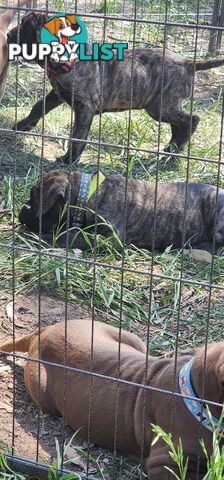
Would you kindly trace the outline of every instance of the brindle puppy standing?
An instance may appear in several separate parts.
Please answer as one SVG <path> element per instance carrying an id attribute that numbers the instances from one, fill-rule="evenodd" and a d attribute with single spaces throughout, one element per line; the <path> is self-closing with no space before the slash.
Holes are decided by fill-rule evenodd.
<path id="1" fill-rule="evenodd" d="M 125 231 L 124 227 L 125 193 L 125 178 L 118 175 L 109 175 L 97 190 L 97 211 L 100 216 L 99 220 L 98 233 L 107 236 L 111 236 L 111 229 L 102 222 L 102 217 L 112 226 L 121 241 L 125 238 L 126 244 L 132 244 L 138 247 L 150 250 L 154 247 L 158 251 L 163 251 L 166 247 L 172 245 L 174 249 L 181 247 L 184 228 L 185 183 L 161 184 L 157 185 L 157 205 L 155 218 L 155 184 L 145 181 L 132 179 L 128 181 L 126 210 L 127 214 Z M 211 251 L 213 235 L 215 228 L 215 238 L 217 245 L 224 245 L 224 190 L 219 189 L 216 216 L 216 198 L 217 190 L 214 185 L 191 183 L 188 186 L 185 221 L 185 241 L 190 240 L 192 245 L 196 248 L 205 248 Z M 77 172 L 70 173 L 56 170 L 43 176 L 42 229 L 42 233 L 51 233 L 59 224 L 60 213 L 64 208 L 69 190 L 71 194 L 70 203 L 72 207 L 76 205 L 80 185 L 81 173 Z M 20 213 L 20 221 L 34 231 L 39 232 L 40 190 L 40 181 L 31 190 L 29 205 L 23 207 Z M 83 222 L 83 227 L 91 227 L 90 231 L 94 232 L 95 216 L 95 199 L 93 195 L 87 203 L 87 209 Z M 87 245 L 80 234 L 76 239 L 74 245 L 78 248 L 85 249 Z M 75 209 L 70 207 L 70 227 L 72 227 Z M 72 241 L 74 235 L 74 230 L 70 231 Z M 65 239 L 61 238 L 62 247 Z M 66 225 L 66 213 L 64 220 Z"/>
<path id="2" fill-rule="evenodd" d="M 224 59 L 201 60 L 196 62 L 195 67 L 193 60 L 184 58 L 166 49 L 164 58 L 163 48 L 145 48 L 141 49 L 135 49 L 134 53 L 130 50 L 125 53 L 124 61 L 78 61 L 68 73 L 55 74 L 53 66 L 49 70 L 48 75 L 53 89 L 46 97 L 46 113 L 64 102 L 73 107 L 72 91 L 74 87 L 74 102 L 75 120 L 72 138 L 86 140 L 95 114 L 102 112 L 110 112 L 123 111 L 130 108 L 137 109 L 145 109 L 152 118 L 171 124 L 172 136 L 167 148 L 168 152 L 175 147 L 176 151 L 181 151 L 196 129 L 199 121 L 199 115 L 192 115 L 192 121 L 190 114 L 182 110 L 182 103 L 185 98 L 189 97 L 195 68 L 197 71 L 217 67 L 224 64 Z M 40 31 L 47 18 L 44 14 L 30 13 L 23 18 L 19 28 L 20 44 L 40 43 Z M 21 130 L 29 130 L 37 124 L 43 113 L 43 100 L 39 100 L 33 108 L 28 117 L 18 123 L 17 128 Z M 85 142 L 73 141 L 71 155 L 74 162 L 80 156 L 85 147 Z M 17 28 L 13 28 L 7 37 L 10 44 L 17 41 Z M 133 55 L 133 92 L 131 104 L 131 72 Z M 62 158 L 66 164 L 71 159 L 69 150 Z M 163 83 L 162 108 L 161 107 L 161 87 Z M 101 100 L 101 83 L 103 97 Z M 88 45 L 89 51 L 92 45 Z"/>

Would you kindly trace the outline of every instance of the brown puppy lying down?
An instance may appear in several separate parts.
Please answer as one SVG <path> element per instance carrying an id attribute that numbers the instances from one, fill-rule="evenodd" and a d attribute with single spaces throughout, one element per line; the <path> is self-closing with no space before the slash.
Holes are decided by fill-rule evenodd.
<path id="1" fill-rule="evenodd" d="M 8 73 L 9 66 L 8 57 L 8 49 L 7 42 L 6 33 L 10 24 L 11 23 L 16 12 L 16 10 L 6 10 L 0 17 L 0 101 L 2 97 L 4 92 L 4 91 Z M 21 7 L 26 4 L 28 0 L 16 0 L 12 6 L 18 7 L 18 5 Z M 0 12 L 1 14 L 1 9 Z"/>
<path id="2" fill-rule="evenodd" d="M 132 244 L 138 247 L 151 250 L 153 246 L 153 232 L 155 226 L 155 250 L 160 251 L 171 245 L 175 248 L 181 247 L 184 221 L 185 189 L 185 183 L 159 184 L 157 188 L 157 206 L 156 223 L 154 212 L 155 184 L 145 181 L 132 179 L 128 181 L 127 194 L 127 214 L 126 229 L 124 232 L 125 184 L 125 178 L 118 175 L 110 175 L 104 179 L 103 183 L 98 187 L 97 197 L 99 220 L 98 233 L 107 236 L 111 236 L 111 230 L 106 224 L 102 225 L 102 218 L 111 224 L 121 241 L 125 238 L 126 244 Z M 186 210 L 186 227 L 185 242 L 190 240 L 193 247 L 211 250 L 212 246 L 213 232 L 215 226 L 215 234 L 216 246 L 224 245 L 224 190 L 219 189 L 217 211 L 216 225 L 214 225 L 215 218 L 217 187 L 206 184 L 189 183 Z M 81 179 L 84 175 L 79 172 L 69 173 L 57 170 L 43 176 L 42 233 L 51 233 L 59 224 L 59 218 L 68 197 L 69 188 L 71 193 L 70 205 L 75 206 L 78 198 Z M 31 190 L 29 203 L 21 209 L 19 217 L 21 223 L 26 225 L 34 232 L 39 232 L 40 188 L 39 181 Z M 83 216 L 81 227 L 92 227 L 95 222 L 95 194 L 85 203 L 88 209 Z M 77 236 L 77 230 L 72 229 L 70 233 L 70 240 L 75 238 L 73 246 L 82 249 L 87 246 L 81 234 Z M 70 228 L 74 223 L 74 217 L 78 210 L 70 207 Z M 65 236 L 60 237 L 59 246 L 65 246 Z M 67 218 L 65 214 L 63 222 Z"/>
<path id="3" fill-rule="evenodd" d="M 190 96 L 195 71 L 204 70 L 224 65 L 224 58 L 218 58 L 207 60 L 197 60 L 195 66 L 192 59 L 184 58 L 168 49 L 158 48 L 135 48 L 134 52 L 128 49 L 125 53 L 123 62 L 116 59 L 109 61 L 76 61 L 73 67 L 69 69 L 68 73 L 59 73 L 53 67 L 49 68 L 48 75 L 52 88 L 46 97 L 45 109 L 43 109 L 43 99 L 36 103 L 28 117 L 16 124 L 19 130 L 29 130 L 36 125 L 42 116 L 44 111 L 48 113 L 65 101 L 75 112 L 75 119 L 72 138 L 86 140 L 95 114 L 105 112 L 124 111 L 130 109 L 144 109 L 153 119 L 170 124 L 172 135 L 167 150 L 182 150 L 196 129 L 200 118 L 197 114 L 191 115 L 182 109 L 183 100 Z M 46 14 L 32 13 L 24 16 L 19 27 L 10 31 L 8 35 L 8 42 L 13 44 L 17 41 L 19 29 L 20 43 L 30 44 L 40 43 L 40 32 L 47 19 Z M 74 141 L 70 149 L 61 159 L 66 163 L 77 160 L 85 147 L 85 142 Z M 131 97 L 132 79 L 131 71 L 133 67 L 133 94 Z M 92 46 L 88 44 L 88 54 L 92 54 Z M 43 67 L 43 62 L 36 60 Z M 72 100 L 72 91 L 75 95 Z"/>
<path id="4" fill-rule="evenodd" d="M 151 423 L 159 425 L 168 433 L 171 428 L 171 415 L 174 396 L 149 389 L 145 391 L 145 414 L 144 449 L 145 468 L 151 480 L 164 480 L 170 478 L 163 466 L 170 465 L 168 449 L 165 443 L 159 442 L 150 448 L 153 437 Z M 203 438 L 210 455 L 212 447 L 212 433 L 198 421 L 187 408 L 182 397 L 175 397 L 174 413 L 172 426 L 173 438 L 175 442 L 182 438 L 185 456 L 189 458 L 189 472 L 187 478 L 191 480 L 204 478 L 206 461 L 199 447 L 199 437 Z M 117 449 L 122 453 L 139 456 L 141 452 L 144 393 L 143 388 L 128 384 L 120 383 L 117 431 Z M 38 385 L 39 377 L 37 363 L 27 361 L 24 372 L 26 388 L 34 401 L 45 412 L 51 415 L 62 415 L 64 411 L 64 369 L 56 366 L 40 364 L 40 389 Z M 91 421 L 91 441 L 105 448 L 114 449 L 115 417 L 117 394 L 117 382 L 93 375 Z M 197 397 L 222 404 L 224 400 L 224 341 L 208 347 L 205 375 L 204 391 L 202 392 L 204 364 L 204 348 L 197 349 L 191 368 L 191 382 Z M 80 429 L 80 436 L 86 439 L 88 432 L 89 398 L 90 376 L 83 373 L 67 370 L 66 412 L 65 417 L 66 423 L 74 430 Z M 92 372 L 116 378 L 118 370 L 119 329 L 94 321 L 94 335 Z M 67 323 L 67 366 L 87 371 L 91 370 L 91 344 L 92 324 L 91 320 L 74 320 Z M 146 349 L 142 341 L 137 336 L 122 330 L 121 339 L 120 379 L 144 385 L 146 362 Z M 42 329 L 40 337 L 40 359 L 46 362 L 64 364 L 65 346 L 65 323 L 62 322 Z M 148 368 L 145 384 L 154 388 L 172 391 L 175 366 L 174 358 L 158 358 L 148 357 Z M 34 332 L 15 341 L 15 351 L 28 352 L 29 358 L 38 359 L 38 333 Z M 177 358 L 177 376 L 184 365 L 187 365 L 193 355 L 187 354 Z M 0 345 L 0 350 L 9 352 L 13 351 L 13 341 Z M 211 413 L 219 419 L 221 412 L 220 406 L 210 406 Z M 196 475 L 198 456 L 199 453 L 200 475 Z M 175 391 L 179 392 L 177 386 Z"/>

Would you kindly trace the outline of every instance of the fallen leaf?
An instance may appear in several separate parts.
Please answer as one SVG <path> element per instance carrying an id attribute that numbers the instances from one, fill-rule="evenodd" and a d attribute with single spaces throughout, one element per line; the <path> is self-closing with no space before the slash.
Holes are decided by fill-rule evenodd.
<path id="1" fill-rule="evenodd" d="M 184 249 L 184 255 L 188 255 L 191 258 L 197 261 L 204 261 L 208 263 L 211 263 L 212 261 L 212 257 L 211 253 L 205 250 L 195 249 L 190 250 L 186 249 Z"/>
<path id="2" fill-rule="evenodd" d="M 7 365 L 2 365 L 4 366 L 0 366 L 0 375 L 4 374 L 4 372 L 9 371 L 11 371 L 11 367 Z"/>
<path id="3" fill-rule="evenodd" d="M 0 409 L 6 410 L 8 413 L 12 413 L 13 411 L 13 407 L 10 405 L 6 403 L 2 402 L 0 402 Z"/>
<path id="4" fill-rule="evenodd" d="M 26 307 L 21 306 L 18 308 L 18 312 L 23 313 L 29 313 L 30 310 Z"/>
<path id="5" fill-rule="evenodd" d="M 17 319 L 15 313 L 13 316 L 14 311 L 13 313 L 13 301 L 10 301 L 6 306 L 6 313 L 10 321 L 16 321 Z"/>
<path id="6" fill-rule="evenodd" d="M 169 253 L 171 250 L 173 246 L 174 245 L 171 245 L 167 247 L 166 246 L 165 253 Z"/>
<path id="7" fill-rule="evenodd" d="M 19 328 L 24 328 L 24 321 L 19 321 L 16 317 L 15 320 L 15 326 Z"/>
<path id="8" fill-rule="evenodd" d="M 41 429 L 40 433 L 40 437 L 44 436 L 45 435 L 49 435 L 49 431 L 47 430 L 43 430 Z"/>
<path id="9" fill-rule="evenodd" d="M 86 474 L 88 469 L 88 473 L 95 473 L 97 470 L 97 468 L 91 465 L 91 464 L 89 461 L 88 468 L 87 470 L 87 460 L 80 455 L 75 449 L 76 448 L 68 447 L 66 449 L 66 456 L 70 462 L 80 467 L 84 470 L 84 471 Z"/>
<path id="10" fill-rule="evenodd" d="M 155 292 L 156 291 L 158 291 L 164 287 L 167 287 L 167 283 L 165 282 L 160 282 L 160 283 L 155 286 L 154 286 L 152 290 Z"/>
<path id="11" fill-rule="evenodd" d="M 184 287 L 182 288 L 181 297 L 181 301 L 182 305 L 187 303 L 190 298 L 191 298 L 193 294 L 194 296 L 194 292 L 193 288 L 189 287 Z"/>
<path id="12" fill-rule="evenodd" d="M 94 446 L 94 443 L 90 443 L 90 442 L 84 440 L 82 443 L 82 448 L 86 449 L 91 448 Z"/>

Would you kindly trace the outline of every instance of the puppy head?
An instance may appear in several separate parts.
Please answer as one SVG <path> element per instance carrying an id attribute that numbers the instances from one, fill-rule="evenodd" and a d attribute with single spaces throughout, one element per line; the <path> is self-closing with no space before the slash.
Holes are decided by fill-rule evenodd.
<path id="1" fill-rule="evenodd" d="M 224 208 L 223 206 L 219 212 L 218 210 L 217 219 L 216 229 L 215 236 L 216 242 L 221 245 L 224 245 Z"/>
<path id="2" fill-rule="evenodd" d="M 34 43 L 40 43 L 40 32 L 45 20 L 45 14 L 31 12 L 23 17 L 20 24 L 14 28 L 9 31 L 7 37 L 8 43 L 16 43 L 19 41 L 19 45 L 25 44 L 30 45 Z M 31 46 L 29 52 L 29 47 L 28 48 L 28 53 L 31 54 Z"/>
<path id="3" fill-rule="evenodd" d="M 219 348 L 219 356 L 217 362 L 216 369 L 216 373 L 218 380 L 220 392 L 220 403 L 224 403 L 224 342 L 221 342 L 221 344 Z"/>
<path id="4" fill-rule="evenodd" d="M 61 214 L 69 196 L 70 188 L 70 184 L 68 175 L 66 172 L 58 171 L 53 171 L 43 176 L 43 187 L 42 189 L 40 180 L 31 190 L 30 195 L 30 199 L 27 205 L 23 206 L 20 212 L 19 217 L 20 222 L 24 224 L 33 231 L 38 232 L 39 230 L 39 216 L 41 211 L 42 219 L 42 233 L 52 233 L 53 230 L 58 227 L 61 218 Z M 41 203 L 41 192 L 42 194 L 42 206 Z"/>
<path id="5" fill-rule="evenodd" d="M 206 357 L 205 376 L 204 383 L 205 389 L 205 393 L 207 400 L 212 400 L 218 403 L 224 403 L 224 341 L 208 345 L 207 353 Z M 203 346 L 198 352 L 195 358 L 197 374 L 199 383 L 203 383 L 203 377 L 205 357 L 205 350 Z"/>
<path id="6" fill-rule="evenodd" d="M 212 380 L 212 374 L 213 376 L 213 384 L 212 388 L 214 389 L 216 388 L 215 383 L 218 388 L 218 398 L 215 400 L 220 403 L 224 403 L 224 342 L 218 342 L 220 343 L 213 344 L 208 347 L 208 352 L 207 356 L 208 362 L 208 368 L 211 373 L 211 382 Z"/>
<path id="7" fill-rule="evenodd" d="M 212 231 L 214 227 L 214 215 L 216 203 L 216 191 L 215 187 L 209 185 L 208 188 L 204 194 L 202 201 L 202 212 L 205 226 L 209 237 L 212 237 L 213 233 Z"/>
<path id="8" fill-rule="evenodd" d="M 208 237 L 212 240 L 213 239 L 214 229 L 215 227 L 215 240 L 217 244 L 224 245 L 224 191 L 220 189 L 218 195 L 218 200 L 217 197 L 217 191 L 216 187 L 208 186 L 208 192 L 205 196 L 202 201 L 202 211 L 204 219 L 204 223 L 205 225 Z M 215 216 L 216 218 L 216 226 L 215 223 Z"/>
<path id="9" fill-rule="evenodd" d="M 37 222 L 36 218 L 33 212 L 32 211 L 30 204 L 30 201 L 28 201 L 22 208 L 19 213 L 19 219 L 20 223 L 25 225 L 33 232 L 38 233 L 39 229 L 39 222 Z"/>

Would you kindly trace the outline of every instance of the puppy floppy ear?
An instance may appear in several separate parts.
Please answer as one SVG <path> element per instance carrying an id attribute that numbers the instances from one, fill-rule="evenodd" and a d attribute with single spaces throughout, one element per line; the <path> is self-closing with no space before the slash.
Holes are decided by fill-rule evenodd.
<path id="1" fill-rule="evenodd" d="M 70 187 L 71 189 L 70 185 L 69 180 L 65 177 L 62 178 L 53 181 L 52 185 L 47 185 L 47 184 L 43 186 L 43 197 L 42 208 L 41 213 L 42 215 L 48 212 L 56 203 L 56 202 L 61 201 L 61 203 L 65 203 L 69 195 Z M 38 217 L 40 212 L 40 207 L 39 207 L 36 213 L 36 217 Z"/>
<path id="2" fill-rule="evenodd" d="M 214 227 L 214 217 L 216 202 L 216 193 L 215 189 L 211 192 L 210 192 L 203 198 L 202 203 L 202 212 L 204 219 L 206 225 L 210 228 L 212 228 L 213 225 Z"/>
<path id="3" fill-rule="evenodd" d="M 52 34 L 50 35 L 54 35 L 58 32 L 57 31 L 56 19 L 53 19 L 49 21 L 44 23 L 44 28 L 45 28 Z"/>
<path id="4" fill-rule="evenodd" d="M 76 19 L 75 15 L 66 15 L 65 18 L 67 20 L 71 23 L 72 27 L 76 30 L 78 30 L 80 27 L 77 22 Z"/>

